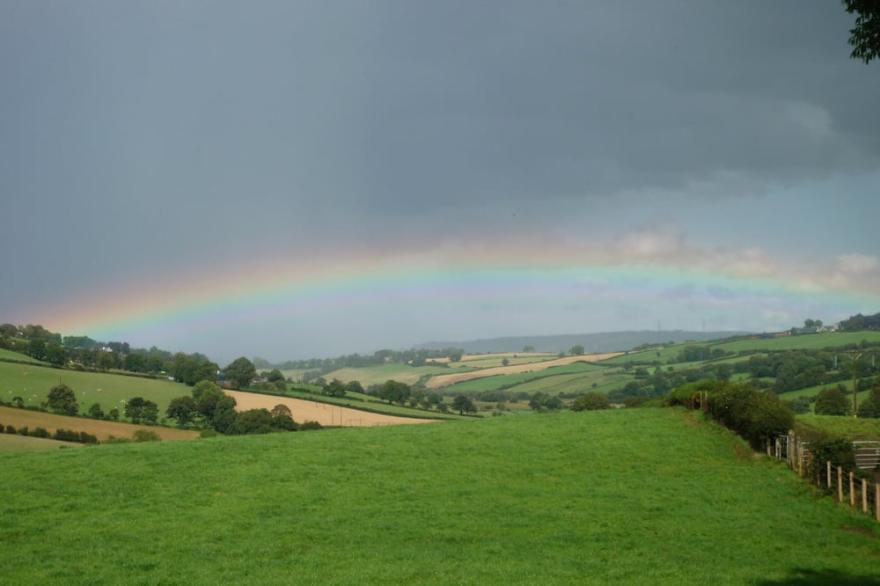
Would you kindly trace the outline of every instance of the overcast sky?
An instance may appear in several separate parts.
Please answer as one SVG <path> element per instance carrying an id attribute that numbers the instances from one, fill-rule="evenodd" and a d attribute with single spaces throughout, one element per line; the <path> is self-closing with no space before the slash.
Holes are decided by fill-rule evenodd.
<path id="1" fill-rule="evenodd" d="M 855 288 L 879 298 L 880 246 L 880 65 L 850 60 L 847 39 L 853 18 L 835 1 L 419 2 L 0 1 L 0 322 L 42 321 L 34 307 L 65 308 L 69 298 L 116 291 L 148 274 L 174 282 L 208 270 L 219 273 L 268 258 L 302 259 L 345 256 L 346 251 L 430 253 L 451 247 L 489 249 L 525 242 L 590 247 L 644 257 L 748 258 L 804 276 L 825 272 L 841 290 Z M 185 323 L 112 332 L 138 344 L 205 352 L 222 360 L 241 354 L 286 358 L 405 346 L 427 340 L 655 327 L 697 328 L 707 315 L 684 303 L 658 303 L 656 311 L 597 301 L 588 318 L 549 299 L 532 299 L 530 312 L 494 313 L 506 300 L 473 296 L 428 318 L 377 300 L 354 316 L 344 308 L 230 320 L 206 331 Z M 710 315 L 714 327 L 764 329 L 803 319 L 761 299 Z M 838 319 L 853 306 L 804 298 L 815 318 Z"/>

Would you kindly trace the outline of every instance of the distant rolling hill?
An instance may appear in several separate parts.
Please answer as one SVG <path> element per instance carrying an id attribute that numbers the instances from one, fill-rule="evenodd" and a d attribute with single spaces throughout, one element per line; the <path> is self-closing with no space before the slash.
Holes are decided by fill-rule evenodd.
<path id="1" fill-rule="evenodd" d="M 416 347 L 420 349 L 440 349 L 453 347 L 462 349 L 467 353 L 502 352 L 521 352 L 525 346 L 532 346 L 538 352 L 558 352 L 567 351 L 576 344 L 583 345 L 585 352 L 608 352 L 629 350 L 639 345 L 668 342 L 703 341 L 714 340 L 749 333 L 737 331 L 724 331 L 704 332 L 676 330 L 664 331 L 643 330 L 578 334 L 503 337 L 487 339 L 456 342 L 429 342 Z"/>

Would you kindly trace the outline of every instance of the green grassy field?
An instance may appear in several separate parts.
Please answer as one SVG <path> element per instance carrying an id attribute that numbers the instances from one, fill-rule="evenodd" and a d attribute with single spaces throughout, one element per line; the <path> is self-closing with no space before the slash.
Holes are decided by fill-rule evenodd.
<path id="1" fill-rule="evenodd" d="M 629 362 L 648 362 L 657 361 L 668 363 L 673 360 L 685 346 L 707 346 L 711 348 L 719 348 L 729 352 L 754 351 L 777 351 L 801 349 L 810 349 L 814 350 L 859 343 L 863 340 L 876 343 L 880 341 L 880 331 L 861 331 L 857 332 L 832 332 L 762 339 L 758 338 L 739 340 L 728 342 L 692 342 L 677 344 L 662 349 L 637 352 L 619 356 L 603 361 L 604 364 L 623 364 Z M 700 364 L 704 361 L 679 363 L 683 367 L 692 367 Z M 721 361 L 708 361 L 715 364 Z"/>
<path id="2" fill-rule="evenodd" d="M 43 362 L 37 360 L 26 355 L 6 349 L 0 347 L 0 360 L 10 360 L 33 363 L 36 364 L 43 364 Z"/>
<path id="3" fill-rule="evenodd" d="M 522 383 L 548 377 L 553 377 L 558 375 L 577 374 L 605 371 L 606 368 L 592 363 L 580 362 L 529 372 L 491 376 L 461 382 L 442 389 L 445 394 L 470 393 L 509 388 Z"/>
<path id="4" fill-rule="evenodd" d="M 541 378 L 520 384 L 510 388 L 509 392 L 525 392 L 531 394 L 539 392 L 555 395 L 561 393 L 584 392 L 594 392 L 607 393 L 615 389 L 621 388 L 628 382 L 634 380 L 633 375 L 618 374 L 615 369 L 603 369 L 584 373 L 565 374 Z M 596 387 L 591 386 L 595 383 Z"/>
<path id="5" fill-rule="evenodd" d="M 880 419 L 870 419 L 856 418 L 849 416 L 833 416 L 809 414 L 797 415 L 797 426 L 805 428 L 820 431 L 833 435 L 853 439 L 863 439 L 880 440 Z"/>
<path id="6" fill-rule="evenodd" d="M 472 422 L 210 439 L 197 442 L 109 445 L 88 449 L 26 454 L 0 454 L 4 493 L 0 503 L 0 567 L 6 583 L 142 583 L 507 584 L 511 583 L 780 584 L 807 571 L 859 583 L 876 575 L 880 536 L 877 523 L 820 496 L 782 465 L 755 455 L 730 433 L 676 409 L 643 409 L 505 417 Z"/>
<path id="7" fill-rule="evenodd" d="M 779 397 L 786 400 L 792 400 L 801 397 L 811 397 L 816 396 L 822 390 L 829 387 L 835 387 L 839 384 L 844 386 L 848 391 L 852 391 L 852 381 L 845 380 L 838 382 L 813 386 L 780 394 Z M 860 403 L 868 398 L 870 394 L 870 390 L 867 390 L 858 392 L 858 401 Z M 851 400 L 851 396 L 848 398 Z"/>
<path id="8" fill-rule="evenodd" d="M 50 389 L 61 381 L 73 389 L 80 404 L 80 411 L 83 412 L 96 402 L 100 403 L 105 412 L 117 406 L 122 414 L 123 405 L 121 401 L 126 401 L 136 396 L 141 396 L 157 403 L 162 414 L 172 398 L 191 394 L 190 388 L 185 385 L 165 380 L 110 374 L 57 369 L 46 367 L 0 362 L 0 398 L 7 403 L 15 396 L 21 396 L 26 404 L 37 405 L 44 401 Z"/>
<path id="9" fill-rule="evenodd" d="M 428 366 L 415 367 L 400 363 L 390 363 L 383 365 L 355 368 L 343 368 L 324 375 L 325 380 L 329 381 L 335 378 L 345 382 L 357 380 L 365 387 L 375 384 L 381 384 L 389 380 L 393 380 L 410 384 L 414 384 L 423 376 L 437 374 L 448 374 L 471 369 L 463 367 L 454 371 L 448 367 L 427 365 Z"/>
<path id="10" fill-rule="evenodd" d="M 46 438 L 41 438 L 9 434 L 4 433 L 0 435 L 0 453 L 31 451 L 35 451 L 56 450 L 60 448 L 71 448 L 84 446 L 84 444 L 62 441 Z"/>
<path id="11" fill-rule="evenodd" d="M 857 332 L 833 332 L 782 337 L 769 339 L 758 339 L 740 340 L 732 342 L 713 344 L 713 348 L 720 348 L 732 352 L 737 352 L 745 350 L 778 350 L 810 349 L 814 350 L 859 343 L 865 341 L 876 343 L 880 342 L 880 331 L 859 331 Z"/>

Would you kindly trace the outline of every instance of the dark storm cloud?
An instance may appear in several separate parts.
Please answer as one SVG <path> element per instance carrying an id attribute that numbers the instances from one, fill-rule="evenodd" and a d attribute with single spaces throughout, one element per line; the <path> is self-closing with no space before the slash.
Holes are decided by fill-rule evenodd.
<path id="1" fill-rule="evenodd" d="M 617 195 L 647 192 L 676 194 L 674 218 L 688 212 L 693 225 L 710 225 L 718 219 L 681 201 L 759 194 L 774 185 L 797 186 L 831 176 L 876 170 L 880 161 L 880 119 L 875 112 L 880 83 L 877 67 L 850 60 L 846 41 L 852 20 L 836 1 L 739 2 L 286 2 L 0 2 L 0 245 L 0 262 L 6 271 L 0 314 L 12 315 L 27 302 L 52 300 L 122 282 L 142 273 L 174 275 L 197 263 L 223 269 L 269 253 L 300 254 L 333 246 L 430 247 L 439 241 L 528 232 L 537 239 L 581 218 L 571 210 L 590 210 L 583 226 L 606 230 L 639 207 L 638 203 L 611 209 Z"/>

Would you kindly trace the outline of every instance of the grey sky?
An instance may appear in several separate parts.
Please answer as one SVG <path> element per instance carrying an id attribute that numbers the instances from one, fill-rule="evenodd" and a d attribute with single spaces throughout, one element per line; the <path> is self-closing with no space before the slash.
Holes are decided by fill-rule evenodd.
<path id="1" fill-rule="evenodd" d="M 501 242 L 517 233 L 524 239 L 614 243 L 631 230 L 673 230 L 701 248 L 759 248 L 774 258 L 806 266 L 848 254 L 877 255 L 880 170 L 880 68 L 850 60 L 846 42 L 852 19 L 836 1 L 656 2 L 64 2 L 0 0 L 0 260 L 5 272 L 0 297 L 0 321 L 40 320 L 24 307 L 63 303 L 65 296 L 116 287 L 144 271 L 178 277 L 195 265 L 222 268 L 269 256 L 371 247 L 388 251 Z M 571 317 L 549 305 L 515 320 L 488 301 L 452 309 L 456 319 L 394 319 L 394 307 L 373 307 L 370 319 L 332 313 L 268 324 L 230 322 L 226 342 L 200 332 L 130 332 L 132 341 L 230 356 L 237 353 L 290 357 L 407 345 L 421 340 L 570 331 Z M 601 319 L 582 321 L 583 329 L 628 329 L 663 321 L 671 327 L 695 327 L 696 316 L 671 304 L 659 314 L 608 305 Z M 725 317 L 730 328 L 774 326 L 744 309 Z M 818 313 L 843 311 L 819 304 Z"/>

